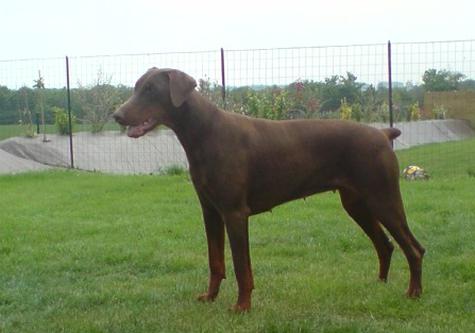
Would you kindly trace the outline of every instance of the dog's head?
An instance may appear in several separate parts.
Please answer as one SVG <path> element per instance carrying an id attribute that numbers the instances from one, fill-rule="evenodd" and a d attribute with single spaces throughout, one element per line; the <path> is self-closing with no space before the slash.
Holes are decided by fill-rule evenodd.
<path id="1" fill-rule="evenodd" d="M 191 77 L 185 73 L 174 69 L 163 69 L 151 68 L 136 82 L 133 95 L 113 113 L 113 118 L 120 124 L 128 127 L 127 134 L 131 137 L 137 138 L 152 130 L 160 124 L 167 124 L 170 119 L 170 112 L 174 112 L 184 104 L 196 86 L 196 81 Z"/>

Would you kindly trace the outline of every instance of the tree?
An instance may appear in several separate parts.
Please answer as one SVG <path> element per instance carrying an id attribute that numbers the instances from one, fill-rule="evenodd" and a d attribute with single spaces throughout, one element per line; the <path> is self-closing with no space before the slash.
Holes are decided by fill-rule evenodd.
<path id="1" fill-rule="evenodd" d="M 475 90 L 475 80 L 471 79 L 468 79 L 462 82 L 461 83 L 459 88 L 467 90 Z"/>
<path id="2" fill-rule="evenodd" d="M 10 90 L 5 86 L 0 86 L 0 124 L 12 124 L 17 122 L 18 118 L 14 110 L 18 108 L 17 107 L 14 102 L 14 95 L 11 90 Z"/>
<path id="3" fill-rule="evenodd" d="M 44 79 L 41 75 L 40 71 L 38 71 L 38 80 L 34 80 L 35 84 L 34 83 L 33 88 L 35 88 L 37 92 L 37 104 L 40 110 L 42 124 L 43 130 L 43 142 L 48 142 L 46 135 L 45 113 L 44 110 L 44 95 L 43 93 L 45 89 Z"/>
<path id="4" fill-rule="evenodd" d="M 424 83 L 424 87 L 426 91 L 452 91 L 458 89 L 462 80 L 466 76 L 462 74 L 457 72 L 453 72 L 446 70 L 442 70 L 430 69 L 425 71 L 422 79 Z"/>
<path id="5" fill-rule="evenodd" d="M 325 81 L 320 90 L 322 103 L 320 111 L 325 112 L 338 110 L 343 99 L 346 99 L 347 103 L 350 105 L 359 101 L 363 84 L 356 82 L 357 78 L 354 74 L 347 72 L 346 76 L 334 76 L 325 79 Z"/>
<path id="6" fill-rule="evenodd" d="M 110 84 L 111 80 L 111 77 L 105 77 L 101 70 L 99 70 L 97 76 L 96 82 L 93 86 L 87 87 L 80 86 L 75 92 L 82 109 L 84 118 L 83 120 L 91 125 L 91 131 L 94 133 L 98 133 L 102 131 L 105 125 L 109 120 L 111 115 L 122 101 L 121 95 L 116 87 Z"/>

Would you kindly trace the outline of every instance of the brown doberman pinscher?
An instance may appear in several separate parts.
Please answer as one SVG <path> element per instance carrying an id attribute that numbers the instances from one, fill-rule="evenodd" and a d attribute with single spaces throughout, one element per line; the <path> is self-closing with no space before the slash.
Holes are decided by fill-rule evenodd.
<path id="1" fill-rule="evenodd" d="M 133 95 L 113 115 L 117 122 L 128 127 L 128 136 L 136 138 L 142 136 L 160 124 L 167 126 L 175 132 L 187 155 L 191 177 L 202 208 L 208 245 L 210 278 L 207 292 L 199 296 L 199 300 L 212 301 L 217 297 L 221 282 L 225 275 L 224 245 L 226 229 L 229 239 L 238 286 L 238 298 L 233 310 L 238 312 L 249 310 L 251 306 L 251 293 L 254 287 L 249 250 L 248 220 L 249 216 L 270 210 L 279 204 L 329 190 L 339 191 L 343 207 L 373 242 L 379 259 L 379 279 L 386 281 L 388 274 L 393 247 L 383 230 L 383 225 L 403 250 L 410 268 L 410 279 L 407 293 L 408 297 L 418 297 L 422 291 L 421 277 L 424 249 L 410 231 L 406 219 L 399 187 L 399 173 L 397 159 L 391 147 L 391 141 L 401 134 L 397 129 L 377 129 L 350 121 L 330 120 L 299 120 L 275 121 L 256 119 L 221 110 L 195 90 L 196 80 L 179 70 L 151 68 L 137 81 Z"/>

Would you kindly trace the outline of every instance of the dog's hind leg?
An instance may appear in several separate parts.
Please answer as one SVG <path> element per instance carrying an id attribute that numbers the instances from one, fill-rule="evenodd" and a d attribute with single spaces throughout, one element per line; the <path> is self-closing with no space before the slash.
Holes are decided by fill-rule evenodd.
<path id="1" fill-rule="evenodd" d="M 352 218 L 363 230 L 373 243 L 377 253 L 379 261 L 379 280 L 386 282 L 388 275 L 392 253 L 394 248 L 378 222 L 372 214 L 363 198 L 356 193 L 352 191 L 344 189 L 340 189 L 340 196 L 343 207 Z"/>
<path id="2" fill-rule="evenodd" d="M 416 239 L 410 230 L 407 223 L 401 197 L 399 193 L 392 195 L 388 192 L 373 196 L 368 202 L 371 210 L 376 217 L 389 232 L 399 245 L 403 251 L 407 259 L 410 270 L 410 280 L 407 292 L 407 296 L 412 298 L 419 297 L 422 292 L 422 284 L 421 280 L 422 272 L 422 261 L 425 250 Z"/>

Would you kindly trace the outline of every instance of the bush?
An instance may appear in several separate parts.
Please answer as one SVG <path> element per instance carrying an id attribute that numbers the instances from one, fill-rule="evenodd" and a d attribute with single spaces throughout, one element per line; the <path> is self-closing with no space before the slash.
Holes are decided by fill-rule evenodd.
<path id="1" fill-rule="evenodd" d="M 18 123 L 25 137 L 32 138 L 35 136 L 35 131 L 32 119 L 31 111 L 29 109 L 25 108 L 20 110 L 19 109 L 20 119 Z"/>
<path id="2" fill-rule="evenodd" d="M 410 122 L 411 121 L 417 121 L 421 119 L 421 112 L 419 107 L 417 103 L 414 103 L 409 109 Z"/>
<path id="3" fill-rule="evenodd" d="M 123 101 L 119 90 L 111 84 L 112 78 L 113 77 L 105 75 L 101 70 L 99 70 L 94 84 L 86 87 L 79 84 L 79 88 L 74 90 L 74 96 L 80 104 L 82 112 L 82 117 L 81 122 L 90 124 L 91 133 L 97 133 L 102 132 L 111 115 Z"/>
<path id="4" fill-rule="evenodd" d="M 361 121 L 363 117 L 362 108 L 361 104 L 357 103 L 356 103 L 351 106 L 352 113 L 351 111 L 351 113 L 352 119 L 358 122 L 360 122 Z"/>
<path id="5" fill-rule="evenodd" d="M 172 165 L 162 169 L 160 173 L 166 175 L 182 175 L 186 173 L 187 173 L 187 169 L 179 165 Z"/>
<path id="6" fill-rule="evenodd" d="M 287 119 L 288 117 L 287 113 L 290 107 L 288 101 L 288 94 L 285 90 L 275 87 L 268 90 L 258 91 L 253 91 L 249 92 L 245 106 L 245 114 L 256 118 L 277 119 Z"/>
<path id="7" fill-rule="evenodd" d="M 344 98 L 341 100 L 340 113 L 340 119 L 345 120 L 350 120 L 352 117 L 352 107 L 347 103 L 346 98 Z"/>
<path id="8" fill-rule="evenodd" d="M 54 115 L 55 124 L 57 128 L 60 135 L 69 135 L 70 133 L 69 122 L 69 118 L 67 113 L 65 109 L 57 107 L 52 107 L 52 112 Z M 75 121 L 75 118 L 72 114 L 71 124 L 72 128 Z"/>
<path id="9" fill-rule="evenodd" d="M 446 119 L 446 117 L 448 110 L 442 105 L 438 105 L 432 109 L 432 115 L 434 119 Z"/>

